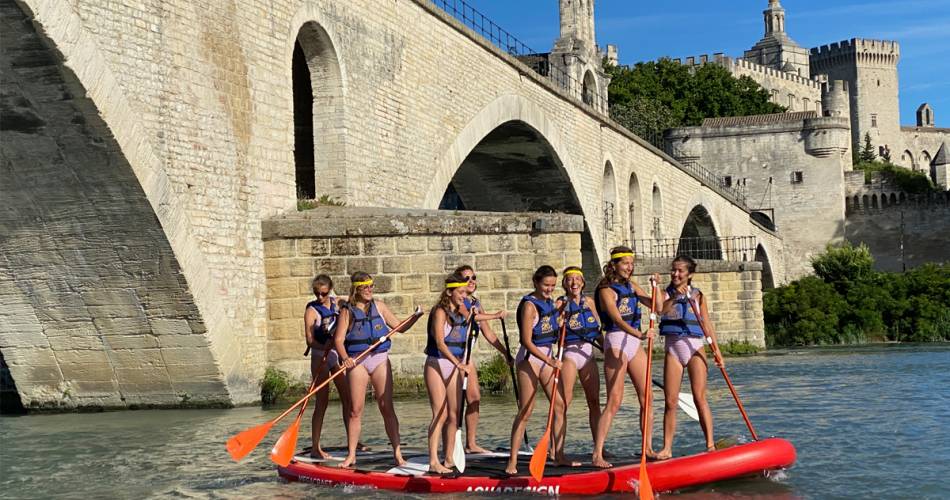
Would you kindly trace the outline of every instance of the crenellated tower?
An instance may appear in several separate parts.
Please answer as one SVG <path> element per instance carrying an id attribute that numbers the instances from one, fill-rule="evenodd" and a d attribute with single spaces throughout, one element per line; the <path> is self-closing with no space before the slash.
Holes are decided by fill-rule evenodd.
<path id="1" fill-rule="evenodd" d="M 551 65 L 567 73 L 573 79 L 571 92 L 579 92 L 583 101 L 601 111 L 607 112 L 606 101 L 609 78 L 604 71 L 602 62 L 606 55 L 600 51 L 596 43 L 594 24 L 594 0 L 559 0 L 560 26 L 560 36 L 556 41 L 550 55 Z M 611 55 L 616 59 L 616 51 Z"/>
<path id="2" fill-rule="evenodd" d="M 812 75 L 826 75 L 829 80 L 847 80 L 850 97 L 852 148 L 863 147 L 865 134 L 869 135 L 878 155 L 885 149 L 897 156 L 902 149 L 903 142 L 900 126 L 897 65 L 900 57 L 899 43 L 893 41 L 873 40 L 855 38 L 811 49 L 810 62 Z"/>

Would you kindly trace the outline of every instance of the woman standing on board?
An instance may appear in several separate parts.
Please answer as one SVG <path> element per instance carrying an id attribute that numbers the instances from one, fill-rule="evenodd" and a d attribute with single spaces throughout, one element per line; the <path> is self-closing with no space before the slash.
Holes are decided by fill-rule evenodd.
<path id="1" fill-rule="evenodd" d="M 491 314 L 485 312 L 479 299 L 474 296 L 477 286 L 477 276 L 472 266 L 464 265 L 455 269 L 455 273 L 467 280 L 468 296 L 465 300 L 466 309 L 475 311 L 475 318 L 478 322 L 479 330 L 486 340 L 490 344 L 504 356 L 509 364 L 513 362 L 503 344 L 498 338 L 489 325 L 490 320 L 506 318 L 507 312 L 502 310 Z M 477 370 L 474 362 L 468 364 L 469 372 L 469 382 L 466 392 L 465 431 L 466 435 L 465 452 L 470 453 L 486 453 L 489 451 L 477 445 L 476 438 L 476 432 L 480 414 L 480 389 L 477 380 Z"/>
<path id="2" fill-rule="evenodd" d="M 604 351 L 605 360 L 604 364 L 605 380 L 607 388 L 607 402 L 596 432 L 592 461 L 594 466 L 604 468 L 612 466 L 603 457 L 603 446 L 613 419 L 622 404 L 624 387 L 624 373 L 633 380 L 640 404 L 640 424 L 647 443 L 651 442 L 652 415 L 645 415 L 644 409 L 646 392 L 649 388 L 650 375 L 646 373 L 646 354 L 641 347 L 641 340 L 655 336 L 653 331 L 641 333 L 639 303 L 650 304 L 651 298 L 636 284 L 631 281 L 634 265 L 634 253 L 629 247 L 618 246 L 611 249 L 610 261 L 603 266 L 604 276 L 597 287 L 598 308 L 605 332 Z M 648 456 L 652 454 L 652 445 L 648 449 Z"/>
<path id="3" fill-rule="evenodd" d="M 355 363 L 352 358 L 359 355 L 388 333 L 391 328 L 400 323 L 384 303 L 373 301 L 373 281 L 369 273 L 357 272 L 351 276 L 351 288 L 348 300 L 341 305 L 334 339 L 340 365 L 348 369 L 346 378 L 350 395 L 350 412 L 347 418 L 348 455 L 340 467 L 350 467 L 355 463 L 357 445 L 361 430 L 361 418 L 364 407 L 367 384 L 372 383 L 380 412 L 383 417 L 385 429 L 392 445 L 396 464 L 402 466 L 405 462 L 401 454 L 398 421 L 393 407 L 392 392 L 392 373 L 388 357 L 391 341 L 387 340 L 377 347 L 372 353 Z M 413 316 L 405 328 L 409 329 L 418 318 Z"/>
<path id="4" fill-rule="evenodd" d="M 716 364 L 723 367 L 723 361 L 715 341 L 715 333 L 709 318 L 708 307 L 703 294 L 693 287 L 689 296 L 691 278 L 696 269 L 696 262 L 688 256 L 678 256 L 671 264 L 671 283 L 661 296 L 664 300 L 661 310 L 660 334 L 665 336 L 665 348 L 664 387 L 665 399 L 664 422 L 664 447 L 656 456 L 660 460 L 672 458 L 672 448 L 676 425 L 676 412 L 679 392 L 685 367 L 688 372 L 694 401 L 700 417 L 700 423 L 705 436 L 707 451 L 715 450 L 712 415 L 706 397 L 706 388 L 708 367 L 704 347 L 704 330 L 709 336 Z M 695 316 L 690 300 L 700 312 L 701 318 Z"/>
<path id="5" fill-rule="evenodd" d="M 338 370 L 338 354 L 333 348 L 333 333 L 335 329 L 339 312 L 338 298 L 333 292 L 333 282 L 327 274 L 320 274 L 313 279 L 311 286 L 316 299 L 307 304 L 304 317 L 306 342 L 311 356 L 310 364 L 312 380 L 317 384 L 322 383 L 329 375 L 330 371 Z M 331 456 L 320 447 L 320 436 L 329 398 L 329 387 L 314 396 L 315 403 L 312 418 L 312 438 L 311 457 L 325 459 Z M 336 377 L 334 383 L 340 396 L 344 423 L 350 412 L 350 402 L 347 385 L 343 377 Z M 368 448 L 359 443 L 357 448 L 364 451 Z"/>
<path id="6" fill-rule="evenodd" d="M 583 294 L 586 282 L 582 270 L 576 266 L 570 266 L 563 271 L 562 286 L 566 294 L 559 298 L 556 304 L 559 307 L 564 306 L 566 326 L 565 347 L 561 376 L 564 395 L 565 413 L 572 401 L 575 382 L 579 376 L 589 409 L 589 421 L 592 437 L 596 438 L 597 427 L 601 416 L 601 409 L 599 403 L 599 373 L 593 350 L 593 344 L 601 341 L 600 324 L 594 299 Z M 559 447 L 563 447 L 564 434 L 558 434 Z"/>
<path id="7" fill-rule="evenodd" d="M 554 423 L 555 435 L 559 436 L 564 434 L 564 403 L 559 391 L 555 391 L 553 385 L 554 370 L 562 366 L 562 362 L 554 357 L 554 348 L 559 339 L 559 311 L 551 298 L 557 284 L 557 272 L 550 266 L 545 265 L 538 268 L 533 275 L 534 292 L 523 297 L 517 311 L 521 347 L 516 357 L 518 382 L 521 388 L 518 413 L 512 425 L 510 455 L 506 470 L 509 475 L 517 474 L 518 451 L 520 448 L 525 427 L 534 407 L 536 390 L 540 381 L 544 391 L 554 406 L 555 423 Z M 565 460 L 562 447 L 555 446 L 555 454 L 560 465 L 569 463 Z"/>
<path id="8" fill-rule="evenodd" d="M 461 387 L 461 373 L 469 368 L 465 361 L 465 353 L 471 326 L 468 324 L 469 312 L 466 302 L 469 292 L 468 281 L 456 272 L 445 279 L 445 287 L 438 301 L 429 314 L 426 352 L 427 356 L 424 366 L 424 377 L 432 411 L 432 418 L 428 431 L 429 472 L 442 474 L 451 472 L 454 464 L 449 463 L 453 454 Z M 438 454 L 440 438 L 443 442 L 446 460 L 444 465 L 440 462 Z"/>

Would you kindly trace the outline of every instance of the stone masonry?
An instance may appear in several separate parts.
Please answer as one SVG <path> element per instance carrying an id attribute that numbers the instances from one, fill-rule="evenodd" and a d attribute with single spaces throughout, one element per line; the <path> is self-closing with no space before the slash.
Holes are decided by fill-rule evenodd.
<path id="1" fill-rule="evenodd" d="M 418 305 L 428 312 L 437 300 L 445 277 L 458 266 L 466 263 L 475 267 L 480 289 L 476 293 L 488 311 L 509 310 L 508 331 L 514 350 L 519 343 L 515 315 L 520 298 L 531 291 L 531 276 L 538 265 L 549 264 L 559 271 L 568 265 L 579 265 L 583 221 L 579 216 L 529 213 L 446 212 L 417 210 L 322 208 L 265 221 L 263 228 L 268 297 L 268 364 L 280 368 L 302 381 L 309 377 L 309 360 L 301 355 L 304 349 L 303 313 L 306 304 L 313 299 L 311 281 L 315 274 L 326 273 L 333 279 L 337 295 L 344 296 L 349 292 L 349 274 L 361 270 L 374 275 L 376 297 L 386 303 L 399 318 L 405 317 Z M 700 261 L 695 283 L 709 295 L 712 317 L 721 341 L 746 341 L 764 347 L 760 262 Z M 424 317 L 406 334 L 395 339 L 391 353 L 394 372 L 405 374 L 421 374 L 426 336 Z M 636 281 L 646 287 L 651 272 L 661 273 L 661 281 L 666 283 L 670 261 L 649 259 L 637 263 Z M 484 342 L 479 344 L 480 359 L 485 360 L 495 351 Z M 593 290 L 600 276 L 587 273 L 588 293 Z M 495 321 L 493 328 L 500 335 L 500 325 Z M 544 229 L 532 229 L 539 220 Z"/>
<path id="2" fill-rule="evenodd" d="M 110 406 L 250 403 L 258 399 L 258 384 L 268 359 L 268 308 L 261 221 L 296 208 L 291 54 L 299 39 L 313 80 L 316 191 L 356 207 L 437 208 L 455 172 L 480 141 L 503 124 L 515 121 L 535 131 L 554 153 L 552 164 L 569 181 L 561 186 L 578 202 L 591 252 L 600 258 L 634 226 L 644 228 L 657 219 L 675 237 L 693 208 L 702 204 L 720 236 L 754 236 L 774 254 L 782 239 L 753 220 L 747 208 L 699 172 L 691 171 L 584 103 L 581 96 L 536 73 L 426 0 L 309 0 L 157 0 L 138 2 L 103 0 L 0 0 L 4 21 L 2 48 L 4 65 L 4 112 L 17 117 L 16 131 L 3 130 L 3 219 L 2 292 L 12 306 L 0 326 L 0 348 L 23 400 L 40 405 Z M 605 203 L 609 199 L 618 207 L 639 206 L 633 222 L 625 209 L 605 225 Z M 64 333 L 69 347 L 89 352 L 59 356 L 51 338 Z M 65 335 L 64 318 L 84 323 Z M 605 170 L 616 180 L 605 193 Z M 66 364 L 83 368 L 87 374 L 62 369 Z"/>

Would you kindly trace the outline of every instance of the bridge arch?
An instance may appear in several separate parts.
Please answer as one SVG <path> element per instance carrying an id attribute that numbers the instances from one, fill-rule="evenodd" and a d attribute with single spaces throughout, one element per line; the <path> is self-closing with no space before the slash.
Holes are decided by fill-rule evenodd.
<path id="1" fill-rule="evenodd" d="M 763 267 L 761 273 L 761 286 L 763 291 L 774 288 L 775 285 L 770 256 L 762 243 L 757 245 L 755 252 L 754 261 L 762 263 Z"/>
<path id="2" fill-rule="evenodd" d="M 295 186 L 298 198 L 315 198 L 321 193 L 342 200 L 346 200 L 347 144 L 346 123 L 347 119 L 345 67 L 337 49 L 340 45 L 328 29 L 331 25 L 315 7 L 303 7 L 291 21 L 290 54 L 289 79 L 292 83 L 293 123 L 292 143 L 295 167 Z"/>
<path id="3" fill-rule="evenodd" d="M 677 249 L 677 253 L 690 255 L 695 258 L 717 260 L 723 260 L 722 250 L 718 239 L 719 233 L 711 215 L 703 204 L 695 204 L 686 217 L 681 230 Z"/>
<path id="4" fill-rule="evenodd" d="M 643 214 L 639 181 L 636 172 L 631 172 L 628 187 L 628 208 L 629 238 L 631 243 L 634 244 L 635 240 L 644 237 L 640 234 L 642 231 L 642 212 Z"/>

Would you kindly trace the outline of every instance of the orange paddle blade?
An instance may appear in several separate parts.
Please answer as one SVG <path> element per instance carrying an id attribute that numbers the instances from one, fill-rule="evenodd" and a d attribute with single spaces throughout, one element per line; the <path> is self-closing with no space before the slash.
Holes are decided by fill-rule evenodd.
<path id="1" fill-rule="evenodd" d="M 239 461 L 252 451 L 262 440 L 273 425 L 275 421 L 270 421 L 248 429 L 230 438 L 226 444 L 227 450 L 230 455 L 235 461 Z"/>
<path id="2" fill-rule="evenodd" d="M 654 500 L 654 495 L 647 471 L 645 460 L 642 460 L 640 465 L 639 476 L 639 495 L 641 500 Z"/>
<path id="3" fill-rule="evenodd" d="M 273 462 L 283 467 L 288 466 L 293 458 L 298 438 L 298 434 L 300 423 L 299 416 L 280 437 L 273 447 L 270 457 Z"/>
<path id="4" fill-rule="evenodd" d="M 529 470 L 532 477 L 539 482 L 542 480 L 546 464 L 548 452 L 551 430 L 549 425 L 544 435 L 542 436 L 534 450 L 533 454 L 530 461 Z"/>

